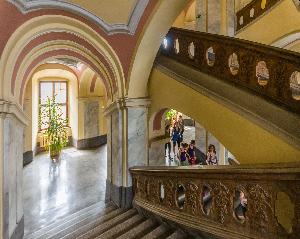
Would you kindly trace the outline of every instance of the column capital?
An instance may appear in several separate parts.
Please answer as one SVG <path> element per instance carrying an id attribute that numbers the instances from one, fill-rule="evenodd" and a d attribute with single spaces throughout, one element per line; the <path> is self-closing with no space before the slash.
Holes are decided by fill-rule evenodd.
<path id="1" fill-rule="evenodd" d="M 28 125 L 28 118 L 24 112 L 19 106 L 14 103 L 7 101 L 1 100 L 0 98 L 0 117 L 3 118 L 7 117 L 9 115 L 14 115 L 22 124 L 27 125 Z"/>
<path id="2" fill-rule="evenodd" d="M 113 102 L 109 105 L 106 108 L 104 113 L 106 114 L 104 115 L 108 115 L 110 114 L 116 110 L 121 110 L 129 108 L 147 108 L 150 106 L 151 102 L 150 98 L 130 98 L 124 97 L 126 98 L 120 98 Z"/>

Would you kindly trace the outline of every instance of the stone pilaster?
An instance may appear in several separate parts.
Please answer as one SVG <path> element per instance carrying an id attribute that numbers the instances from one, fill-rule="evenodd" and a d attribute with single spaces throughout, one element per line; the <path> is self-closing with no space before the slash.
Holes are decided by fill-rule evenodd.
<path id="1" fill-rule="evenodd" d="M 0 184 L 1 182 L 0 190 L 1 194 L 0 199 L 0 212 L 1 238 L 5 239 L 12 238 L 22 238 L 24 233 L 23 212 L 23 194 L 22 196 L 23 188 L 22 184 L 23 172 L 23 151 L 24 139 L 23 137 L 25 125 L 27 124 L 27 120 L 22 110 L 21 110 L 15 105 L 9 102 L 0 101 L 0 177 Z"/>
<path id="2" fill-rule="evenodd" d="M 196 10 L 195 8 L 196 14 L 195 12 L 196 18 L 196 22 L 195 29 L 196 31 L 207 32 L 207 0 L 196 0 Z"/>
<path id="3" fill-rule="evenodd" d="M 198 123 L 196 121 L 195 126 L 195 139 L 196 147 L 202 151 L 204 153 L 206 153 L 207 146 L 206 143 L 206 133 L 207 133 L 205 128 Z"/>
<path id="4" fill-rule="evenodd" d="M 233 36 L 234 34 L 235 17 L 234 0 L 196 0 L 196 30 L 198 31 Z"/>
<path id="5" fill-rule="evenodd" d="M 108 170 L 107 175 L 108 175 L 107 182 L 107 200 L 111 199 L 121 207 L 127 207 L 131 206 L 132 192 L 132 180 L 129 172 L 129 168 L 135 166 L 139 165 L 139 166 L 148 164 L 148 130 L 147 125 L 149 99 L 131 99 L 125 98 L 117 101 L 106 108 L 106 115 L 108 122 L 108 131 L 107 135 L 108 145 L 108 159 L 107 166 Z"/>

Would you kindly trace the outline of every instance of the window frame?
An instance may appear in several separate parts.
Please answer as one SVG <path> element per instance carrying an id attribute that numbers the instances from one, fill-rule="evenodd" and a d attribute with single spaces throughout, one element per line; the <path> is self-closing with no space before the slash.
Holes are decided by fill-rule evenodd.
<path id="1" fill-rule="evenodd" d="M 66 103 L 57 103 L 61 106 L 66 106 L 66 113 L 67 125 L 66 123 L 65 127 L 69 127 L 69 92 L 68 81 L 64 80 L 60 80 L 54 81 L 56 80 L 50 81 L 52 80 L 47 80 L 43 81 L 39 81 L 39 101 L 40 103 L 41 101 L 41 84 L 44 83 L 52 83 L 52 98 L 55 94 L 55 83 L 65 83 L 66 85 Z M 45 104 L 41 104 L 39 103 L 38 106 L 38 114 L 40 114 L 40 106 L 45 106 Z M 39 131 L 42 131 L 46 129 L 47 128 L 41 128 L 39 125 Z"/>

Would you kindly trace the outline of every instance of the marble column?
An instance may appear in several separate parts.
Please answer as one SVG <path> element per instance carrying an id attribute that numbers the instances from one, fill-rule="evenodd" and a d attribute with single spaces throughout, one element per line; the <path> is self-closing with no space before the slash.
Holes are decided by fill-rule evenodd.
<path id="1" fill-rule="evenodd" d="M 213 144 L 214 145 L 216 149 L 217 155 L 219 162 L 220 165 L 226 165 L 225 148 L 219 141 L 217 138 L 216 138 L 201 125 L 200 124 L 196 122 L 195 125 L 195 131 L 196 147 L 200 149 L 202 152 L 206 154 L 207 153 L 207 149 L 209 144 Z"/>
<path id="2" fill-rule="evenodd" d="M 226 165 L 225 154 L 225 149 L 224 145 L 222 145 L 219 141 L 219 165 Z"/>
<path id="3" fill-rule="evenodd" d="M 123 98 L 125 99 L 120 99 L 108 106 L 105 112 L 108 122 L 109 127 L 108 128 L 108 175 L 112 175 L 107 180 L 107 195 L 107 200 L 112 200 L 121 207 L 130 207 L 132 200 L 132 180 L 129 172 L 129 168 L 135 166 L 148 165 L 148 126 L 147 122 L 148 116 L 148 111 L 149 99 L 133 99 Z"/>
<path id="4" fill-rule="evenodd" d="M 212 33 L 232 36 L 234 35 L 235 13 L 234 4 L 234 0 L 196 0 L 196 30 L 199 31 Z"/>
<path id="5" fill-rule="evenodd" d="M 206 129 L 201 125 L 199 123 L 195 122 L 195 139 L 196 147 L 199 149 L 204 153 L 206 153 L 207 146 L 206 143 Z"/>
<path id="6" fill-rule="evenodd" d="M 139 102 L 139 100 L 130 101 L 132 102 L 127 102 L 128 118 L 128 141 L 127 143 L 128 147 L 127 152 L 128 150 L 128 161 L 127 170 L 134 166 L 144 166 L 149 164 L 148 155 L 148 104 L 149 100 L 143 100 Z M 129 172 L 127 172 L 127 180 L 126 184 L 129 186 L 132 186 L 132 180 L 131 176 Z"/>
<path id="7" fill-rule="evenodd" d="M 196 0 L 196 6 L 195 10 L 196 22 L 195 29 L 196 31 L 207 32 L 207 0 Z"/>
<path id="8" fill-rule="evenodd" d="M 0 151 L 1 155 L 0 158 L 1 194 L 1 210 L 0 208 L 1 216 L 1 238 L 5 239 L 12 238 L 22 238 L 24 231 L 23 202 L 23 194 L 22 196 L 23 188 L 22 184 L 23 172 L 23 150 L 24 140 L 23 135 L 25 126 L 27 122 L 26 116 L 13 104 L 6 102 L 0 102 Z"/>
<path id="9" fill-rule="evenodd" d="M 227 35 L 233 37 L 234 37 L 235 33 L 236 16 L 235 15 L 235 0 L 227 0 L 226 9 L 226 30 L 225 35 Z"/>
<path id="10" fill-rule="evenodd" d="M 152 141 L 149 148 L 149 165 L 152 166 L 165 166 L 167 161 L 166 162 L 165 153 L 165 145 L 168 141 L 168 139 L 161 139 L 163 140 Z M 166 152 L 167 154 L 168 156 L 168 152 Z M 172 153 L 172 148 L 171 151 Z"/>

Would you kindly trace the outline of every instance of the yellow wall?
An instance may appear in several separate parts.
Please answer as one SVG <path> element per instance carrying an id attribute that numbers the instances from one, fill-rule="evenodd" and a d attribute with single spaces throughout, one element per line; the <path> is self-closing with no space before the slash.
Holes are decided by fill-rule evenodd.
<path id="1" fill-rule="evenodd" d="M 183 10 L 182 11 L 176 19 L 174 23 L 173 22 L 173 27 L 184 28 L 194 29 L 195 28 L 196 14 L 196 1 L 194 0 Z"/>
<path id="2" fill-rule="evenodd" d="M 236 37 L 266 44 L 271 44 L 281 37 L 289 34 L 295 32 L 300 31 L 300 13 L 295 6 L 292 0 L 282 0 L 281 2 L 265 15 L 260 18 L 257 21 L 241 30 L 236 36 Z"/>
<path id="3" fill-rule="evenodd" d="M 153 14 L 149 20 L 144 28 L 143 32 L 139 38 L 131 64 L 131 68 L 129 72 L 129 81 L 127 96 L 129 98 L 139 98 L 148 96 L 147 87 L 149 76 L 156 56 L 160 46 L 166 34 L 174 22 L 177 17 L 180 13 L 191 1 L 189 0 L 160 0 Z"/>
<path id="4" fill-rule="evenodd" d="M 104 20 L 106 22 L 111 24 L 118 23 L 125 23 L 127 24 L 137 0 L 103 0 L 99 1 L 91 0 L 66 0 L 66 2 L 69 2 L 80 6 L 85 9 Z"/>
<path id="5" fill-rule="evenodd" d="M 202 125 L 216 137 L 237 159 L 241 164 L 268 163 L 273 163 L 294 162 L 300 160 L 300 151 L 291 146 L 284 141 L 236 113 L 188 87 L 182 84 L 154 68 L 149 79 L 149 94 L 152 101 L 149 116 L 163 108 L 173 108 L 189 116 Z"/>

